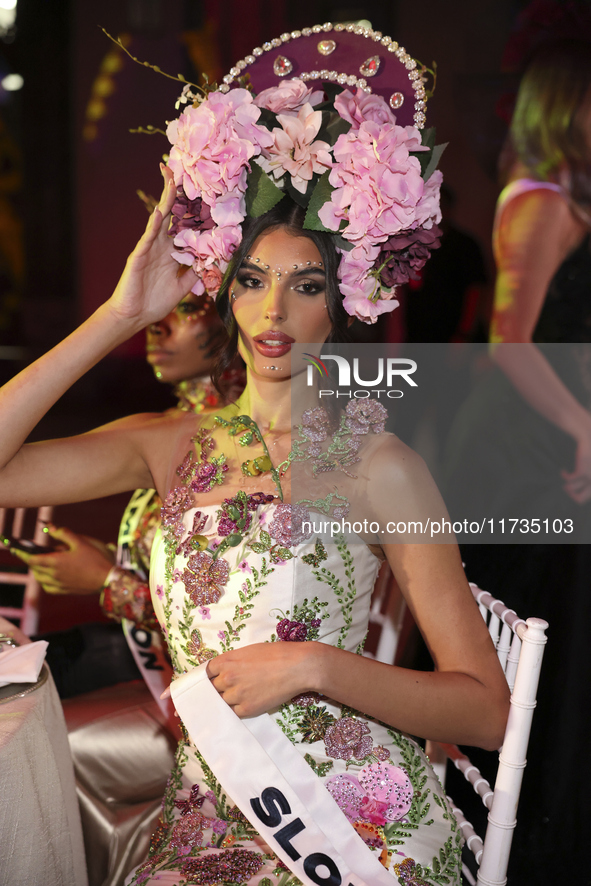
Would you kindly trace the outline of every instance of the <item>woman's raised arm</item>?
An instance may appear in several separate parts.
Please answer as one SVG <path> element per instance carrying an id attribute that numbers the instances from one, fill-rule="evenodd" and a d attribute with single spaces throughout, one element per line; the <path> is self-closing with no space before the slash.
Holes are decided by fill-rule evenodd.
<path id="1" fill-rule="evenodd" d="M 10 381 L 0 391 L 0 505 L 8 506 L 56 503 L 98 496 L 133 488 L 139 480 L 148 480 L 150 472 L 142 453 L 140 423 L 124 421 L 92 434 L 24 446 L 24 441 L 45 413 L 73 383 L 115 347 L 149 324 L 164 317 L 195 285 L 196 277 L 191 269 L 179 277 L 178 265 L 171 257 L 171 243 L 167 233 L 169 214 L 176 195 L 171 172 L 163 167 L 165 186 L 158 206 L 153 212 L 143 235 L 127 261 L 125 269 L 111 298 L 74 332 L 57 346 Z"/>

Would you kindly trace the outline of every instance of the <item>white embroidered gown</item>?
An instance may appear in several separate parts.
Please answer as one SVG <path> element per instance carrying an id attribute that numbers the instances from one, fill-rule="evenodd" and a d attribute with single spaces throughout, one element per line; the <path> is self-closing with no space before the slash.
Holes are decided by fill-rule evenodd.
<path id="1" fill-rule="evenodd" d="M 218 654 L 253 643 L 302 641 L 327 643 L 361 654 L 367 630 L 370 599 L 380 562 L 367 545 L 329 538 L 317 533 L 290 534 L 292 505 L 260 500 L 262 495 L 231 499 L 230 509 L 208 504 L 196 509 L 185 485 L 169 495 L 163 510 L 163 526 L 156 536 L 152 554 L 151 587 L 155 611 L 165 634 L 175 672 L 184 673 Z M 411 738 L 324 697 L 306 693 L 270 713 L 316 774 L 324 790 L 329 790 L 355 830 L 392 876 L 392 882 L 413 886 L 457 886 L 459 882 L 461 835 L 441 787 L 421 749 Z M 215 777 L 190 740 L 181 740 L 148 859 L 128 878 L 127 884 L 250 884 L 258 886 L 295 886 L 300 882 L 270 850 Z M 236 541 L 237 514 L 242 517 L 239 542 L 214 559 L 211 553 L 223 539 Z M 185 480 L 195 475 L 194 463 L 185 464 Z"/>

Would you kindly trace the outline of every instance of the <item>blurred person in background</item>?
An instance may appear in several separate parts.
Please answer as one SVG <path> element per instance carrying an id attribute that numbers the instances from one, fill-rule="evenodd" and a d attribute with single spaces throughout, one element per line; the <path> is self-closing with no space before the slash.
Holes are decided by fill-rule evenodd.
<path id="1" fill-rule="evenodd" d="M 157 696 L 168 682 L 161 676 L 169 671 L 150 597 L 148 579 L 151 546 L 159 523 L 161 502 L 154 489 L 137 489 L 122 516 L 117 547 L 77 533 L 65 527 L 48 526 L 47 531 L 60 548 L 47 554 L 35 555 L 12 551 L 30 566 L 36 578 L 47 593 L 77 595 L 101 593 L 101 608 L 106 616 L 124 624 L 124 633 L 113 625 L 95 623 L 40 636 L 50 642 L 47 657 L 61 697 L 65 697 L 142 676 Z M 211 298 L 190 294 L 166 318 L 146 328 L 146 356 L 158 382 L 173 385 L 178 409 L 198 413 L 219 409 L 223 402 L 231 402 L 239 395 L 244 382 L 242 369 L 229 368 L 222 379 L 223 399 L 209 378 L 216 354 L 227 336 Z"/>
<path id="2" fill-rule="evenodd" d="M 588 531 L 591 506 L 591 208 L 591 44 L 569 39 L 543 45 L 535 54 L 521 81 L 505 156 L 506 184 L 498 200 L 493 237 L 497 274 L 490 335 L 492 359 L 498 368 L 479 384 L 459 414 L 448 445 L 447 503 L 453 515 L 464 506 L 459 490 L 476 489 L 488 517 L 567 516 Z M 568 874 L 580 874 L 587 869 L 586 812 L 591 779 L 583 718 L 591 679 L 588 639 L 591 622 L 591 550 L 588 544 L 463 545 L 467 576 L 524 616 L 536 615 L 550 621 L 549 642 L 538 697 L 539 710 L 535 719 L 510 870 L 510 883 L 552 883 Z M 572 343 L 569 348 L 544 348 L 543 343 Z"/>

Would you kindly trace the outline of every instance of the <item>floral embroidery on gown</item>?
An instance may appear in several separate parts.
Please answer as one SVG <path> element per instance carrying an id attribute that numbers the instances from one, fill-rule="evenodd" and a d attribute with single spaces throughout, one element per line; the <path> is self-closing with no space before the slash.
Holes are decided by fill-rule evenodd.
<path id="1" fill-rule="evenodd" d="M 360 655 L 367 631 L 370 599 L 380 562 L 367 545 L 310 530 L 314 516 L 306 504 L 286 504 L 269 493 L 240 491 L 218 504 L 207 504 L 206 494 L 225 482 L 229 462 L 213 438 L 203 429 L 193 438 L 194 448 L 176 471 L 182 483 L 170 492 L 163 506 L 161 532 L 156 536 L 152 556 L 151 583 L 155 611 L 165 633 L 175 673 L 182 674 L 221 653 L 255 642 L 326 642 Z M 408 736 L 327 698 L 308 692 L 269 712 L 341 808 L 352 827 L 398 883 L 413 886 L 455 886 L 459 883 L 461 836 L 442 788 L 418 745 Z M 179 745 L 148 859 L 127 879 L 127 884 L 250 884 L 258 886 L 297 886 L 300 882 L 273 853 L 215 777 L 187 734 Z M 294 452 L 315 458 L 318 470 L 331 471 L 336 463 L 349 475 L 364 433 L 383 430 L 375 416 L 354 415 L 355 403 L 342 433 L 325 433 L 328 423 L 317 409 L 304 418 Z M 327 496 L 325 515 L 346 514 L 343 496 Z M 258 478 L 253 461 L 264 471 L 269 467 L 258 458 L 244 463 L 242 471 Z"/>

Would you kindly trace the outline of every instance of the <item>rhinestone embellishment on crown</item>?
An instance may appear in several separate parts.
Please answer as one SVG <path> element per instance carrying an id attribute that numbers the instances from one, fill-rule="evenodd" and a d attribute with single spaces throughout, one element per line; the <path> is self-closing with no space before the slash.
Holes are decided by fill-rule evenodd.
<path id="1" fill-rule="evenodd" d="M 328 56 L 335 50 L 337 45 L 335 41 L 331 39 L 325 39 L 318 42 L 317 46 L 318 52 L 324 56 Z"/>
<path id="2" fill-rule="evenodd" d="M 395 54 L 407 71 L 411 87 L 414 92 L 415 105 L 414 122 L 418 129 L 423 129 L 425 122 L 425 106 L 427 95 L 422 75 L 417 69 L 417 63 L 397 42 L 377 31 L 366 29 L 354 23 L 345 24 L 339 23 L 333 25 L 329 21 L 325 24 L 281 34 L 280 44 L 285 44 L 303 37 L 309 37 L 313 34 L 349 32 L 355 33 L 383 47 L 385 52 Z M 297 75 L 303 82 L 320 79 L 336 82 L 342 85 L 356 86 L 371 95 L 372 88 L 365 78 L 374 76 L 379 70 L 381 60 L 379 56 L 369 57 L 361 68 L 362 73 L 371 62 L 376 62 L 375 69 L 369 70 L 361 77 L 347 73 L 340 73 L 335 70 L 302 72 Z M 252 65 L 266 52 L 274 48 L 273 43 L 266 43 L 263 48 L 257 47 L 241 61 L 237 62 L 231 73 L 226 75 L 219 87 L 221 93 L 229 92 L 232 84 L 242 71 Z M 281 77 L 286 76 L 293 68 L 293 64 L 282 55 L 275 59 L 273 66 L 275 75 Z M 330 38 L 326 37 L 318 42 L 323 43 Z M 292 66 L 287 70 L 288 65 Z"/>
<path id="3" fill-rule="evenodd" d="M 359 70 L 363 77 L 373 77 L 378 73 L 380 66 L 381 61 L 379 56 L 376 55 L 369 58 L 360 66 Z"/>
<path id="4" fill-rule="evenodd" d="M 289 59 L 284 56 L 278 56 L 273 63 L 273 70 L 276 76 L 283 77 L 287 75 L 292 72 L 293 68 L 293 64 Z"/>
<path id="5" fill-rule="evenodd" d="M 395 110 L 401 107 L 404 101 L 404 95 L 400 92 L 395 92 L 390 96 L 389 101 L 391 108 Z"/>

